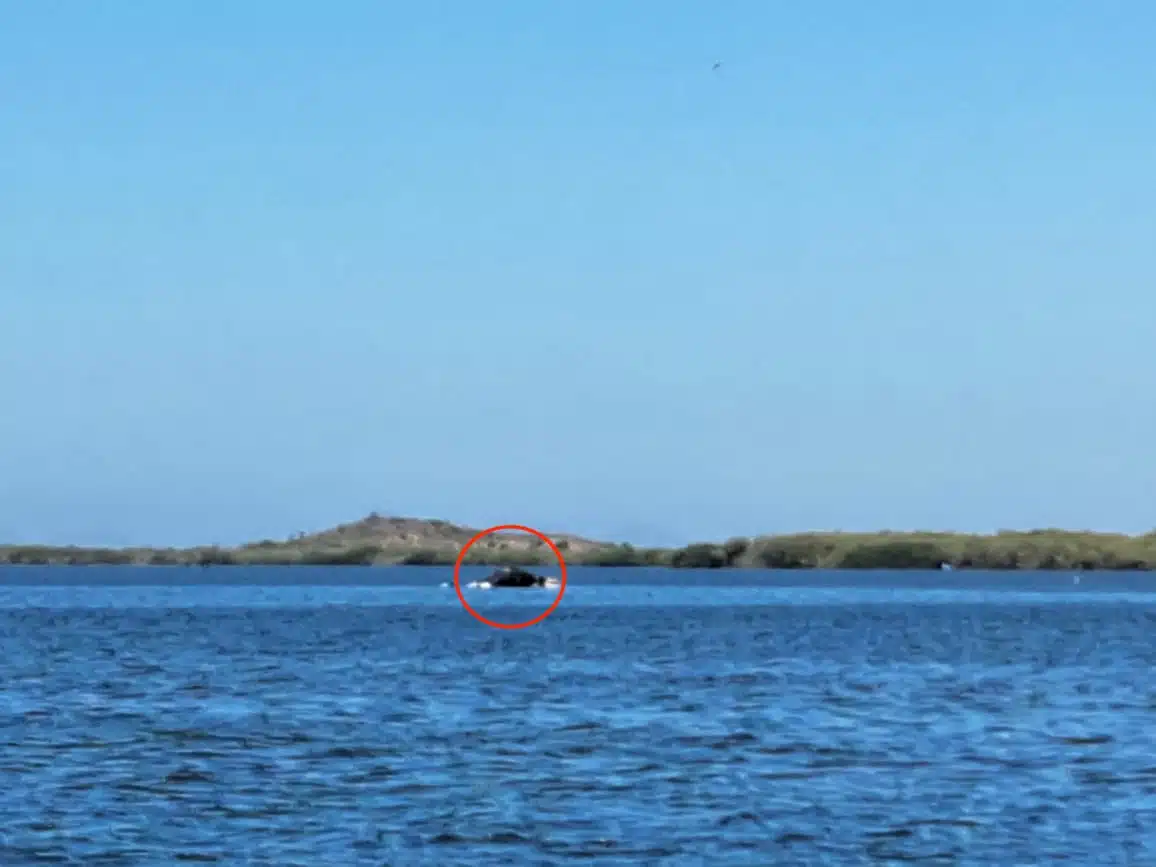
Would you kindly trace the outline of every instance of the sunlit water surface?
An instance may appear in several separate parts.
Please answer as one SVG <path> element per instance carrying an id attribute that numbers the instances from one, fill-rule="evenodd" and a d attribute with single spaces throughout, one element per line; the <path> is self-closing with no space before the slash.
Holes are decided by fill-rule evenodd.
<path id="1" fill-rule="evenodd" d="M 335 586 L 349 570 L 315 570 L 316 581 L 278 588 L 271 571 L 211 570 L 213 581 L 257 579 L 265 586 L 145 586 L 200 575 L 196 570 L 0 571 L 0 612 L 0 864 L 167 865 L 184 862 L 279 865 L 410 864 L 872 864 L 909 862 L 971 865 L 1156 864 L 1156 599 L 1145 576 L 1016 576 L 858 575 L 767 576 L 572 570 L 564 598 L 551 618 L 524 630 L 493 630 L 465 613 L 444 571 L 376 570 L 372 585 Z M 532 618 L 550 604 L 557 591 L 466 590 L 471 606 L 488 618 L 509 623 Z M 55 580 L 76 583 L 78 572 L 137 586 L 39 586 Z"/>

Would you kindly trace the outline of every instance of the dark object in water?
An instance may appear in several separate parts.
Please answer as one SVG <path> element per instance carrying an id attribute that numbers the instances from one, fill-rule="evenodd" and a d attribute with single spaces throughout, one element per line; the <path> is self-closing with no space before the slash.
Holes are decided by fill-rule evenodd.
<path id="1" fill-rule="evenodd" d="M 547 579 L 517 567 L 504 567 L 495 571 L 487 580 L 492 587 L 509 587 L 516 588 L 545 587 Z"/>

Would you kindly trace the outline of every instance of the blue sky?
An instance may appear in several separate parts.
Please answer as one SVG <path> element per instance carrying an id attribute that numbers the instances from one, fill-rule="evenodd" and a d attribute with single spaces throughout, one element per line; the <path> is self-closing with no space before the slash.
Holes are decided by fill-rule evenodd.
<path id="1" fill-rule="evenodd" d="M 618 0 L 321 4 L 317 2 L 0 2 L 0 387 L 0 540 L 93 544 L 234 542 L 320 528 L 371 512 L 435 516 L 482 526 L 510 522 L 652 543 L 807 529 L 1063 527 L 1143 531 L 1156 525 L 1156 163 L 1155 5 L 1143 2 L 953 3 Z"/>

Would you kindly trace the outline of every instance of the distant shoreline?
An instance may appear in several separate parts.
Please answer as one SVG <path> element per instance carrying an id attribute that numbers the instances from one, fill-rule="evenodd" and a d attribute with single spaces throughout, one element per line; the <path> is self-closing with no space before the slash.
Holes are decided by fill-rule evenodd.
<path id="1" fill-rule="evenodd" d="M 635 547 L 629 544 L 596 541 L 566 534 L 549 534 L 570 567 L 662 567 L 678 569 L 753 569 L 920 570 L 937 569 L 1001 571 L 1156 571 L 1156 531 L 1137 536 L 1049 529 L 1029 531 L 1007 531 L 989 535 L 930 532 L 809 533 L 732 538 L 722 542 L 703 542 L 676 548 Z M 186 548 L 111 548 L 35 545 L 0 545 L 0 565 L 94 566 L 99 565 L 200 567 L 225 566 L 454 566 L 461 549 L 479 531 L 440 520 L 373 516 L 312 535 L 301 533 L 282 541 L 267 540 L 233 547 L 205 546 Z M 464 564 L 487 566 L 516 565 L 558 568 L 550 547 L 526 534 L 495 534 L 470 547 Z"/>

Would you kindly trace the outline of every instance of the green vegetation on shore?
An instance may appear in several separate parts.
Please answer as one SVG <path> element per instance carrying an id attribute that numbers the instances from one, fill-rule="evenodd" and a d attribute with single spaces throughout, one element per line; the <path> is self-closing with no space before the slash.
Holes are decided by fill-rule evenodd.
<path id="1" fill-rule="evenodd" d="M 720 543 L 699 543 L 680 548 L 637 548 L 627 544 L 600 542 L 562 534 L 551 537 L 570 565 L 614 567 L 647 566 L 678 568 L 871 569 L 934 569 L 946 564 L 958 569 L 1025 570 L 1156 570 L 1156 531 L 1140 536 L 1055 530 L 1039 530 L 981 535 L 924 532 L 813 533 L 733 539 Z M 452 565 L 476 530 L 440 521 L 404 518 L 374 516 L 312 535 L 300 534 L 284 541 L 268 540 L 236 547 L 144 548 L 113 549 L 24 545 L 0 546 L 0 564 L 55 565 L 169 565 L 192 566 L 256 565 Z M 555 566 L 556 558 L 545 543 L 524 533 L 485 536 L 469 549 L 465 563 L 479 565 Z"/>

